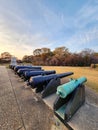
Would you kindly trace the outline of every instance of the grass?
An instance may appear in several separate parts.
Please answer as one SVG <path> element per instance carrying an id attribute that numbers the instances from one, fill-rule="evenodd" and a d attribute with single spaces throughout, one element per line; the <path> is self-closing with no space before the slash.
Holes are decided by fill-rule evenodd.
<path id="1" fill-rule="evenodd" d="M 9 64 L 7 63 L 3 63 L 1 64 L 0 62 L 0 66 L 6 66 L 6 68 L 9 68 Z"/>
<path id="2" fill-rule="evenodd" d="M 87 79 L 86 85 L 91 88 L 97 92 L 98 92 L 98 68 L 94 69 L 92 69 L 89 67 L 64 67 L 50 66 L 43 66 L 43 69 L 48 70 L 56 70 L 57 73 L 72 72 L 74 72 L 74 75 L 70 76 L 70 78 L 78 78 L 82 76 L 85 76 Z"/>

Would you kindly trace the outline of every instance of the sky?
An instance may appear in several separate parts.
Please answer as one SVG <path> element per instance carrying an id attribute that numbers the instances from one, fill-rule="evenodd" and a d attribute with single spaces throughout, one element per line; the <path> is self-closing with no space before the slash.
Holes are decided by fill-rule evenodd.
<path id="1" fill-rule="evenodd" d="M 0 53 L 4 52 L 6 51 L 19 58 L 21 58 L 25 55 L 32 55 L 34 49 L 39 48 L 45 47 L 49 48 L 53 50 L 57 47 L 65 46 L 66 47 L 72 52 L 78 52 L 86 48 L 89 48 L 97 52 L 98 52 L 98 0 L 0 0 Z"/>

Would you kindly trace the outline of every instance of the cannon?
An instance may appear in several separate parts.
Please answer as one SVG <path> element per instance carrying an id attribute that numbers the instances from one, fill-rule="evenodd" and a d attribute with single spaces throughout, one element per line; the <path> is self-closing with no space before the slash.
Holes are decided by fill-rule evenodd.
<path id="1" fill-rule="evenodd" d="M 31 76 L 46 75 L 55 74 L 57 72 L 54 70 L 50 70 L 52 71 L 29 71 L 25 72 L 25 75 L 24 73 L 23 77 L 25 81 L 30 79 Z"/>
<path id="2" fill-rule="evenodd" d="M 57 74 L 53 74 L 45 76 L 39 76 L 31 77 L 28 83 L 26 84 L 31 86 L 31 88 L 36 88 L 36 93 L 41 92 L 42 96 L 42 98 L 43 98 L 50 95 L 51 94 L 55 93 L 57 88 L 58 85 L 59 87 L 60 83 L 61 85 L 60 78 L 63 78 L 69 76 L 73 74 L 73 72 L 66 72 L 68 73 Z"/>
<path id="3" fill-rule="evenodd" d="M 29 68 L 30 70 L 30 68 L 33 69 L 41 69 L 41 67 L 39 66 L 17 66 L 13 68 L 15 69 L 14 70 L 16 74 L 19 69 Z"/>
<path id="4" fill-rule="evenodd" d="M 54 103 L 53 107 L 55 115 L 65 123 L 71 119 L 71 118 L 75 113 L 81 106 L 85 101 L 85 89 L 84 82 L 88 81 L 87 80 L 86 77 L 82 77 L 80 78 L 75 80 L 71 80 L 71 81 L 65 84 L 61 85 L 57 87 L 57 95 L 58 95 Z"/>
<path id="5" fill-rule="evenodd" d="M 10 63 L 9 68 L 12 69 L 17 65 L 11 65 Z"/>
<path id="6" fill-rule="evenodd" d="M 71 82 L 58 86 L 57 90 L 57 94 L 62 98 L 66 98 L 68 94 L 69 95 L 72 91 L 73 92 L 75 88 L 79 86 L 79 84 L 82 84 L 88 80 L 84 77 L 82 77 L 76 80 L 72 80 Z"/>
<path id="7" fill-rule="evenodd" d="M 9 68 L 14 70 L 14 67 L 18 66 L 16 65 L 9 65 Z"/>
<path id="8" fill-rule="evenodd" d="M 45 71 L 43 70 L 37 69 L 25 68 L 23 69 L 19 69 L 17 72 L 18 75 L 23 78 L 26 71 L 27 72 L 31 72 L 32 70 L 32 72 L 37 71 Z"/>

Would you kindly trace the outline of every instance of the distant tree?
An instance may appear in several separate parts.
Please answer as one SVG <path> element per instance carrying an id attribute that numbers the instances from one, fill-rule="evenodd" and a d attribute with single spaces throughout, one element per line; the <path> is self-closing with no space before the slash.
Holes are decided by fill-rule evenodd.
<path id="1" fill-rule="evenodd" d="M 42 54 L 42 50 L 40 49 L 36 49 L 33 51 L 33 55 L 36 56 L 41 55 Z"/>
<path id="2" fill-rule="evenodd" d="M 60 47 L 58 47 L 53 50 L 55 51 L 51 51 L 50 48 L 43 48 L 39 49 L 39 48 L 34 50 L 33 52 L 33 56 L 29 57 L 30 56 L 24 56 L 23 60 L 27 62 L 28 62 L 32 61 L 34 65 L 52 65 L 56 66 L 54 65 L 59 66 L 90 66 L 91 63 L 98 63 L 98 53 L 96 53 L 92 50 L 87 48 L 83 50 L 79 53 L 73 53 L 69 52 L 68 48 L 67 48 L 64 46 Z"/>
<path id="3" fill-rule="evenodd" d="M 57 57 L 53 56 L 50 61 L 50 65 L 57 66 L 59 65 L 59 61 Z"/>
<path id="4" fill-rule="evenodd" d="M 68 48 L 67 48 L 63 46 L 63 47 L 54 48 L 56 49 L 52 52 L 55 54 L 61 55 L 65 55 L 69 54 L 69 52 Z"/>
<path id="5" fill-rule="evenodd" d="M 6 59 L 10 60 L 11 58 L 11 54 L 8 52 L 5 52 L 1 53 L 1 59 Z"/>
<path id="6" fill-rule="evenodd" d="M 92 59 L 92 63 L 96 64 L 97 63 L 98 65 L 98 52 L 95 52 Z"/>
<path id="7" fill-rule="evenodd" d="M 93 56 L 94 54 L 94 50 L 87 48 L 86 48 L 79 53 L 83 56 Z"/>
<path id="8" fill-rule="evenodd" d="M 46 53 L 50 53 L 50 51 L 51 53 L 50 48 L 42 48 L 40 49 L 35 49 L 33 52 L 33 53 L 34 56 L 38 56 L 45 53 L 46 55 Z"/>
<path id="9" fill-rule="evenodd" d="M 80 55 L 83 57 L 84 61 L 84 66 L 88 66 L 91 65 L 92 61 L 93 63 L 94 51 L 91 49 L 88 48 L 84 49 L 84 50 L 80 52 Z"/>
<path id="10" fill-rule="evenodd" d="M 31 56 L 26 55 L 24 56 L 23 56 L 22 60 L 23 62 L 32 63 L 33 59 L 33 58 L 32 54 Z"/>
<path id="11" fill-rule="evenodd" d="M 50 53 L 50 48 L 41 48 L 41 52 L 42 54 L 45 53 Z"/>
<path id="12" fill-rule="evenodd" d="M 4 52 L 2 53 L 1 54 L 0 63 L 9 63 L 11 61 L 11 57 L 12 57 L 10 53 L 8 52 Z"/>

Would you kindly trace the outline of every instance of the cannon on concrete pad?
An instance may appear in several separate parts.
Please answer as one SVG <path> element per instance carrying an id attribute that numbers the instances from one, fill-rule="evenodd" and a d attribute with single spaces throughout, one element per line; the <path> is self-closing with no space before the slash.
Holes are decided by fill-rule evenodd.
<path id="1" fill-rule="evenodd" d="M 23 77 L 25 81 L 28 80 L 29 82 L 30 77 L 35 76 L 42 75 L 42 76 L 46 75 L 55 74 L 57 72 L 55 70 L 43 71 L 39 70 L 41 71 L 29 71 L 25 72 L 25 75 L 24 73 Z"/>
<path id="2" fill-rule="evenodd" d="M 53 107 L 55 115 L 63 122 L 65 123 L 71 119 L 71 118 L 75 113 L 81 106 L 85 101 L 85 87 L 83 83 L 87 81 L 88 80 L 84 77 L 82 77 L 76 80 L 73 80 L 65 84 L 58 86 L 57 91 L 57 95 L 58 95 L 55 101 L 54 100 L 54 105 Z"/>
<path id="3" fill-rule="evenodd" d="M 15 66 L 18 66 L 16 65 L 11 65 L 10 63 L 9 67 L 10 69 L 14 69 Z"/>
<path id="4" fill-rule="evenodd" d="M 61 83 L 60 79 L 71 75 L 74 73 L 72 72 L 66 72 L 68 73 L 54 74 L 53 74 L 45 76 L 41 76 L 31 77 L 27 85 L 30 85 L 32 89 L 33 88 L 36 88 L 36 93 L 41 92 L 42 96 L 42 98 L 43 98 L 52 94 L 56 92 L 57 88 Z"/>
<path id="5" fill-rule="evenodd" d="M 17 72 L 18 75 L 23 78 L 25 74 L 25 72 L 30 72 L 33 71 L 31 72 L 36 71 L 45 71 L 42 69 L 38 69 L 26 68 L 21 68 L 23 69 L 19 69 Z"/>
<path id="6" fill-rule="evenodd" d="M 17 66 L 13 68 L 15 69 L 14 70 L 16 74 L 18 70 L 21 69 L 27 68 L 32 69 L 37 69 L 41 70 L 41 67 L 39 66 Z"/>

